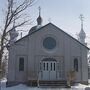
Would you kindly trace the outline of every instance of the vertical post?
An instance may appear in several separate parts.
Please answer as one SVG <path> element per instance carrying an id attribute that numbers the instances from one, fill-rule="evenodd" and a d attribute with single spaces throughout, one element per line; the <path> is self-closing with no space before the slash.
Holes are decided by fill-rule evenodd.
<path id="1" fill-rule="evenodd" d="M 40 6 L 38 7 L 39 11 L 39 17 L 41 14 L 41 7 Z"/>
<path id="2" fill-rule="evenodd" d="M 39 89 L 39 72 L 38 70 L 38 74 L 37 85 Z"/>
<path id="3" fill-rule="evenodd" d="M 80 16 L 81 24 L 81 28 L 83 31 L 83 18 L 84 18 L 82 14 Z"/>

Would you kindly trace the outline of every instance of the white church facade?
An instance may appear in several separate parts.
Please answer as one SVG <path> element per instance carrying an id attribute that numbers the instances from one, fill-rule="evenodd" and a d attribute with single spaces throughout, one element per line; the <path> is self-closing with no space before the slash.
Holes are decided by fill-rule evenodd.
<path id="1" fill-rule="evenodd" d="M 88 47 L 81 43 L 77 40 L 59 28 L 53 24 L 51 23 L 46 24 L 48 25 L 42 26 L 41 27 L 42 20 L 40 14 L 37 20 L 38 24 L 38 25 L 31 28 L 31 29 L 28 34 L 24 37 L 16 41 L 11 45 L 10 44 L 9 51 L 8 69 L 7 82 L 8 84 L 15 83 L 25 83 L 29 81 L 31 83 L 33 83 L 33 81 L 37 83 L 37 81 L 67 81 L 67 74 L 70 70 L 74 70 L 76 71 L 75 82 L 89 83 L 88 82 L 88 68 L 87 53 L 89 49 Z"/>

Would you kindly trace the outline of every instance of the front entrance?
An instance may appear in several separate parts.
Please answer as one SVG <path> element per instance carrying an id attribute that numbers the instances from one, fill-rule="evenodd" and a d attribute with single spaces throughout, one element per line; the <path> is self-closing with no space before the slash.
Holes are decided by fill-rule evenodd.
<path id="1" fill-rule="evenodd" d="M 57 63 L 55 59 L 51 58 L 46 58 L 42 60 L 41 65 L 42 71 L 41 69 L 42 73 L 42 80 L 56 80 L 56 67 Z"/>

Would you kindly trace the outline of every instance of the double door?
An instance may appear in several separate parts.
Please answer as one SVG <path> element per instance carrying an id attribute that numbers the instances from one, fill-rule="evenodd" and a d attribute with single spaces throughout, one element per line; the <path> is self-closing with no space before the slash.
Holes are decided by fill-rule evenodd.
<path id="1" fill-rule="evenodd" d="M 57 68 L 56 64 L 57 65 L 56 61 L 42 61 L 41 65 L 42 69 L 42 79 L 45 80 L 56 80 L 56 66 Z"/>

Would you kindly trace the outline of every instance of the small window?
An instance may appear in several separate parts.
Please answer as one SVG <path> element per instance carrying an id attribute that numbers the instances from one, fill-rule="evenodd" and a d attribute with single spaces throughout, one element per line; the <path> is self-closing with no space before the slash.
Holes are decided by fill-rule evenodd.
<path id="1" fill-rule="evenodd" d="M 76 57 L 74 60 L 74 70 L 78 72 L 78 59 Z"/>
<path id="2" fill-rule="evenodd" d="M 19 71 L 24 71 L 24 59 L 25 58 L 21 57 L 19 59 Z"/>
<path id="3" fill-rule="evenodd" d="M 54 64 L 54 72 L 55 70 L 55 62 Z"/>
<path id="4" fill-rule="evenodd" d="M 43 70 L 45 70 L 45 63 L 43 63 Z"/>
<path id="5" fill-rule="evenodd" d="M 48 62 L 47 64 L 47 72 L 48 70 Z"/>
<path id="6" fill-rule="evenodd" d="M 51 72 L 52 70 L 52 62 L 51 64 Z"/>

